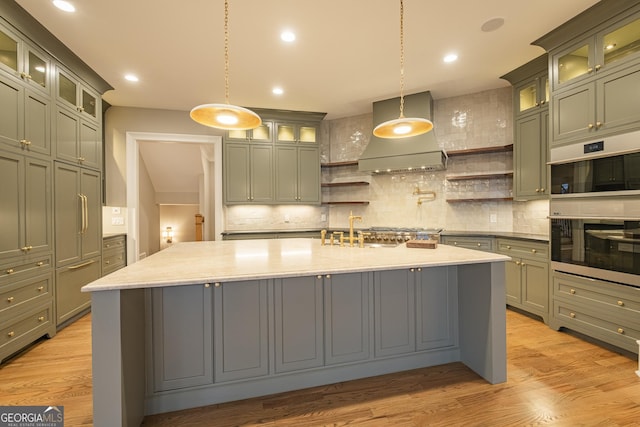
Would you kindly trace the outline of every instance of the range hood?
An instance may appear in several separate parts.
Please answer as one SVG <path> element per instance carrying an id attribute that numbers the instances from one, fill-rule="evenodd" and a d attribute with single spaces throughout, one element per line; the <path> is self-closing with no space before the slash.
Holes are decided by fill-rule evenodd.
<path id="1" fill-rule="evenodd" d="M 360 157 L 358 167 L 360 171 L 387 172 L 401 170 L 445 170 L 447 163 L 447 154 L 437 143 L 433 130 L 424 134 L 411 137 L 395 139 L 382 139 L 372 135 L 369 143 Z M 404 116 L 409 117 L 422 117 L 433 121 L 433 101 L 429 91 L 410 95 L 404 96 Z M 383 122 L 398 118 L 400 106 L 400 97 L 391 99 L 373 102 L 373 127 Z"/>

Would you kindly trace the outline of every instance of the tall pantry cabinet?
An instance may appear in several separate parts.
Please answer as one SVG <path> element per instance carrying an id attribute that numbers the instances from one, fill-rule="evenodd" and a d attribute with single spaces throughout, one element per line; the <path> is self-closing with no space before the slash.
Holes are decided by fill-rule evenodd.
<path id="1" fill-rule="evenodd" d="M 90 296 L 79 291 L 83 285 L 100 277 L 102 241 L 102 128 L 101 95 L 111 87 L 89 68 L 12 0 L 0 2 L 0 152 L 0 362 L 43 336 L 54 336 L 56 331 L 90 308 Z"/>

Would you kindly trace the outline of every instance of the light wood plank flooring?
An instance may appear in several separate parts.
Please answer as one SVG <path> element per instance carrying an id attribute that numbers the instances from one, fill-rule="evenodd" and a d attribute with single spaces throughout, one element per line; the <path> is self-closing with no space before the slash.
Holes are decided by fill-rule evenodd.
<path id="1" fill-rule="evenodd" d="M 143 426 L 368 426 L 614 426 L 640 426 L 640 378 L 634 373 L 638 368 L 637 358 L 629 354 L 622 355 L 568 334 L 555 332 L 543 324 L 507 309 L 508 382 L 491 386 L 461 364 L 457 363 L 325 386 L 242 401 L 147 417 Z M 92 425 L 91 380 L 90 316 L 86 316 L 63 330 L 54 339 L 43 341 L 20 356 L 0 366 L 0 405 L 65 405 L 66 427 Z"/>

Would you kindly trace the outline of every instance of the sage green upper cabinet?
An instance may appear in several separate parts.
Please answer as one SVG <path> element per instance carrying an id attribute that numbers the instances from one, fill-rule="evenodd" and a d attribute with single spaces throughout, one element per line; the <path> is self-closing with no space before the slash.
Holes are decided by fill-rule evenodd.
<path id="1" fill-rule="evenodd" d="M 3 70 L 12 76 L 20 79 L 28 86 L 50 95 L 51 91 L 51 61 L 48 55 L 27 43 L 6 27 L 0 26 L 0 66 L 0 70 Z"/>
<path id="2" fill-rule="evenodd" d="M 276 125 L 275 142 L 278 143 L 300 143 L 317 144 L 317 125 L 306 123 L 296 123 L 276 122 L 275 127 Z"/>
<path id="3" fill-rule="evenodd" d="M 224 196 L 226 204 L 270 203 L 274 200 L 273 179 L 273 145 L 237 143 L 225 143 L 224 148 Z"/>
<path id="4" fill-rule="evenodd" d="M 546 70 L 521 83 L 514 87 L 514 102 L 516 116 L 539 110 L 540 107 L 546 107 L 550 97 L 548 73 Z"/>
<path id="5" fill-rule="evenodd" d="M 56 159 L 63 160 L 76 164 L 95 169 L 101 169 L 102 163 L 102 143 L 100 125 L 84 119 L 78 114 L 69 109 L 62 107 L 58 105 L 55 112 L 56 116 L 56 129 L 55 133 Z"/>
<path id="6" fill-rule="evenodd" d="M 41 154 L 47 156 L 51 155 L 51 99 L 45 94 L 34 90 L 17 79 L 0 74 L 0 123 L 0 144 L 13 151 L 17 151 Z"/>
<path id="7" fill-rule="evenodd" d="M 245 130 L 228 130 L 226 137 L 227 141 L 260 142 L 272 142 L 273 138 L 273 123 L 270 121 L 263 121 L 261 125 L 255 129 Z"/>
<path id="8" fill-rule="evenodd" d="M 276 202 L 283 203 L 319 204 L 321 195 L 320 186 L 320 170 L 319 151 L 318 147 L 294 146 L 285 146 L 280 145 L 275 146 L 276 160 L 275 174 L 276 196 Z"/>
<path id="9" fill-rule="evenodd" d="M 640 50 L 640 17 L 632 16 L 617 22 L 604 30 L 579 40 L 556 53 L 552 57 L 552 65 L 554 90 L 558 90 L 564 86 L 588 79 L 613 67 L 624 65 L 639 58 Z"/>
<path id="10" fill-rule="evenodd" d="M 640 97 L 633 95 L 640 84 L 640 3 L 632 0 L 605 1 L 599 2 L 571 20 L 534 42 L 549 52 L 549 67 L 551 74 L 551 130 L 549 143 L 551 147 L 599 138 L 640 128 Z"/>
<path id="11" fill-rule="evenodd" d="M 526 200 L 539 199 L 548 197 L 547 180 L 548 143 L 549 103 L 548 55 L 544 54 L 501 77 L 510 82 L 514 88 L 514 198 L 518 200 Z"/>
<path id="12" fill-rule="evenodd" d="M 263 119 L 262 125 L 252 130 L 228 131 L 223 142 L 223 155 L 224 163 L 223 174 L 224 204 L 319 204 L 321 200 L 319 146 L 317 139 L 319 124 L 325 113 L 300 112 L 262 109 L 254 109 Z"/>
<path id="13" fill-rule="evenodd" d="M 84 118 L 99 122 L 101 118 L 101 113 L 100 96 L 71 73 L 66 71 L 60 67 L 57 67 L 56 78 L 56 98 L 59 104 L 76 112 Z"/>

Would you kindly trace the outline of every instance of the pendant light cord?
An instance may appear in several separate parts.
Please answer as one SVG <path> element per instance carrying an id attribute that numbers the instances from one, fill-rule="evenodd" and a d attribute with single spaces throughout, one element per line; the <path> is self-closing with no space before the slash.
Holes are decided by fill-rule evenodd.
<path id="1" fill-rule="evenodd" d="M 400 118 L 404 118 L 404 56 L 404 18 L 404 6 L 403 0 L 400 0 Z"/>
<path id="2" fill-rule="evenodd" d="M 228 27 L 229 15 L 229 5 L 228 0 L 225 0 L 224 7 L 224 62 L 225 84 L 225 103 L 229 105 L 229 41 L 229 31 Z"/>

